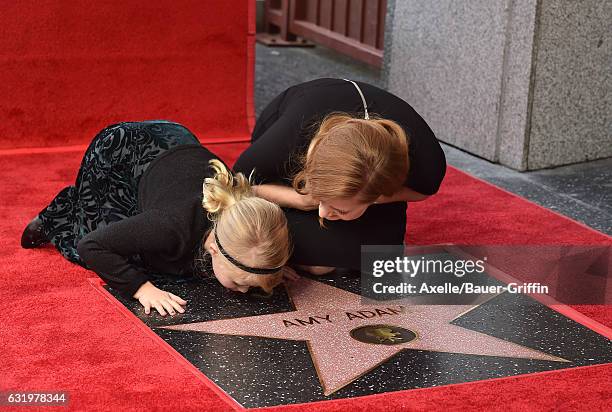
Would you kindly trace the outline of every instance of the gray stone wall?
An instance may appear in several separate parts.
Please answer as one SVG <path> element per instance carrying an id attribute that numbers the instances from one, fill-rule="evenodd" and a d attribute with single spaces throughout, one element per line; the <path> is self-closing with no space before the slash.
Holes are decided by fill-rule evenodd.
<path id="1" fill-rule="evenodd" d="M 537 36 L 537 51 L 534 61 L 535 68 L 528 161 L 529 168 L 534 169 L 612 156 L 612 0 L 542 0 L 540 5 Z"/>
<path id="2" fill-rule="evenodd" d="M 579 1 L 563 0 L 390 0 L 387 18 L 385 60 L 385 81 L 388 89 L 406 100 L 425 118 L 441 140 L 487 159 L 521 170 L 534 169 L 612 156 L 612 139 L 610 115 L 610 75 L 611 45 L 605 24 L 611 20 L 610 1 L 588 0 Z"/>

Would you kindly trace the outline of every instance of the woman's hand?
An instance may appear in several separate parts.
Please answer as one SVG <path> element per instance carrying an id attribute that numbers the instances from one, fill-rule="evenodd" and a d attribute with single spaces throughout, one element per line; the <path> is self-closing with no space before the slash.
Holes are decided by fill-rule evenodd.
<path id="1" fill-rule="evenodd" d="M 302 195 L 296 192 L 297 196 L 299 196 L 298 199 L 298 205 L 297 209 L 305 211 L 316 210 L 319 206 L 319 202 L 315 201 L 310 195 Z"/>
<path id="2" fill-rule="evenodd" d="M 147 281 L 137 291 L 133 296 L 144 306 L 146 314 L 149 314 L 151 307 L 155 308 L 162 317 L 169 313 L 174 316 L 177 310 L 180 314 L 185 312 L 181 305 L 186 305 L 188 302 L 173 294 L 157 288 L 151 282 Z"/>
<path id="3" fill-rule="evenodd" d="M 263 185 L 256 185 L 252 186 L 253 193 L 257 196 L 277 204 L 282 207 L 287 207 L 307 211 L 318 208 L 318 202 L 315 202 L 310 195 L 302 195 L 298 193 L 291 187 L 272 184 L 265 184 Z"/>
<path id="4" fill-rule="evenodd" d="M 283 278 L 286 281 L 295 281 L 300 279 L 300 277 L 293 268 L 292 268 L 288 266 L 284 266 L 282 270 Z"/>
<path id="5" fill-rule="evenodd" d="M 425 195 L 415 191 L 407 187 L 403 187 L 395 193 L 389 196 L 380 195 L 374 203 L 383 204 L 383 203 L 402 202 L 415 202 L 422 201 L 428 198 L 430 195 Z"/>

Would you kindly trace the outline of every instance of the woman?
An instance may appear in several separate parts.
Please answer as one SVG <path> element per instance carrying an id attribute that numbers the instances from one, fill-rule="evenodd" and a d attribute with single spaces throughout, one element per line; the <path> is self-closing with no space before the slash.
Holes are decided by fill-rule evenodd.
<path id="1" fill-rule="evenodd" d="M 183 312 L 186 301 L 176 295 L 157 289 L 150 280 L 156 273 L 188 277 L 196 272 L 198 257 L 203 253 L 211 255 L 214 274 L 221 284 L 231 290 L 246 292 L 249 287 L 258 286 L 269 292 L 282 280 L 283 268 L 290 254 L 287 225 L 283 212 L 277 205 L 253 196 L 248 180 L 241 174 L 233 176 L 215 155 L 202 146 L 194 135 L 180 124 L 165 121 L 122 122 L 105 128 L 93 139 L 83 158 L 75 185 L 66 187 L 38 215 L 26 228 L 22 236 L 22 247 L 29 248 L 50 242 L 69 260 L 94 271 L 109 285 L 125 296 L 138 299 L 148 315 L 152 306 L 163 316 Z"/>
<path id="2" fill-rule="evenodd" d="M 444 154 L 433 132 L 415 110 L 403 100 L 384 90 L 368 84 L 341 79 L 323 78 L 292 86 L 275 98 L 260 115 L 252 136 L 252 143 L 239 158 L 234 166 L 235 172 L 254 173 L 256 194 L 285 208 L 294 246 L 293 263 L 307 266 L 307 270 L 316 274 L 326 273 L 337 267 L 356 269 L 360 268 L 360 246 L 368 244 L 402 244 L 405 232 L 407 202 L 421 201 L 436 193 L 445 174 L 446 166 Z M 318 218 L 325 219 L 324 228 L 320 227 Z"/>

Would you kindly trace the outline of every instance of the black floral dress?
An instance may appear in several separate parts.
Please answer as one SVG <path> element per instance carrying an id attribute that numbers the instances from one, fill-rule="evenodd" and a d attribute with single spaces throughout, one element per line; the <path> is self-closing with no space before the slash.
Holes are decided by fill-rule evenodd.
<path id="1" fill-rule="evenodd" d="M 79 256 L 76 248 L 79 241 L 90 232 L 115 222 L 139 214 L 137 203 L 138 185 L 141 177 L 152 161 L 163 152 L 179 145 L 188 144 L 199 144 L 198 139 L 185 127 L 177 123 L 161 120 L 136 122 L 124 122 L 108 126 L 95 136 L 84 154 L 75 185 L 65 187 L 39 214 L 45 235 L 66 259 L 87 268 Z"/>

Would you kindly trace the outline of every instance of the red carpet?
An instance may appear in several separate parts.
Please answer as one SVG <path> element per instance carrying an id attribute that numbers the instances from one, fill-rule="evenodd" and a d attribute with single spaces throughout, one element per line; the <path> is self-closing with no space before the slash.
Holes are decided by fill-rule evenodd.
<path id="1" fill-rule="evenodd" d="M 95 2 L 41 0 L 3 3 L 0 24 L 0 148 L 56 146 L 84 143 L 104 125 L 126 120 L 169 119 L 188 125 L 196 135 L 223 138 L 245 137 L 248 133 L 248 117 L 253 113 L 247 106 L 252 103 L 251 94 L 253 64 L 247 64 L 247 54 L 252 52 L 254 19 L 249 19 L 247 1 L 211 0 L 204 2 L 198 0 Z"/>
<path id="2" fill-rule="evenodd" d="M 0 230 L 0 255 L 3 271 L 1 279 L 2 325 L 0 332 L 5 352 L 0 369 L 0 388 L 25 390 L 46 388 L 68 390 L 72 396 L 71 405 L 74 409 L 115 409 L 176 408 L 180 410 L 206 410 L 230 407 L 224 401 L 160 344 L 117 310 L 89 285 L 87 278 L 93 274 L 64 260 L 51 248 L 25 251 L 19 247 L 19 236 L 25 224 L 61 188 L 74 180 L 82 152 L 21 155 L 0 155 L 0 173 L 3 223 Z M 419 205 L 411 205 L 408 236 L 411 243 L 465 242 L 610 244 L 609 238 L 451 168 L 440 194 Z M 473 383 L 379 395 L 364 398 L 320 403 L 316 406 L 326 410 L 395 410 L 400 407 L 420 409 L 441 407 L 455 409 L 495 407 L 517 409 L 529 406 L 540 409 L 600 409 L 608 399 L 612 367 L 600 366 Z M 605 325 L 611 326 L 610 308 L 602 306 L 574 307 Z M 211 149 L 230 162 L 243 149 L 237 145 L 214 145 Z M 314 410 L 313 405 L 288 407 Z M 516 223 L 528 220 L 533 224 Z"/>
<path id="3" fill-rule="evenodd" d="M 123 315 L 86 281 L 93 274 L 64 260 L 53 248 L 22 250 L 18 241 L 25 224 L 64 186 L 74 181 L 84 148 L 74 151 L 30 151 L 17 148 L 86 144 L 96 132 L 108 123 L 124 120 L 167 118 L 184 123 L 205 141 L 247 137 L 252 118 L 252 14 L 253 1 L 215 1 L 201 2 L 180 0 L 159 2 L 127 1 L 109 7 L 99 2 L 85 10 L 82 2 L 68 1 L 11 2 L 4 5 L 0 20 L 0 170 L 0 259 L 2 270 L 0 277 L 0 340 L 4 351 L 0 365 L 0 390 L 68 391 L 71 410 L 227 410 L 233 407 L 161 344 Z M 545 244 L 610 244 L 612 239 L 451 168 L 438 196 L 409 208 L 408 243 Z M 284 407 L 289 410 L 503 409 L 518 410 L 531 409 L 602 410 L 610 401 L 611 366 L 592 367 L 313 404 Z M 610 307 L 599 306 L 574 307 L 601 323 L 611 326 Z M 211 149 L 231 162 L 245 144 L 210 145 Z"/>

